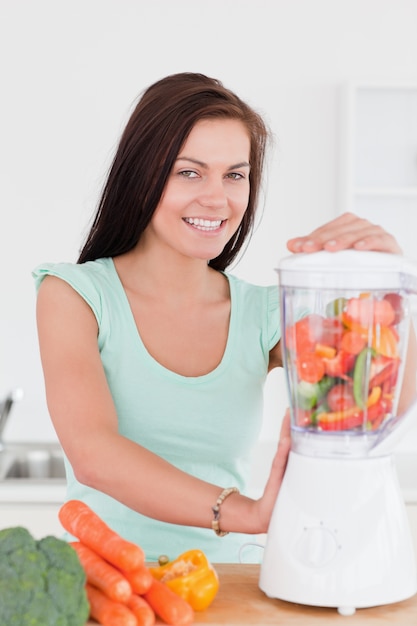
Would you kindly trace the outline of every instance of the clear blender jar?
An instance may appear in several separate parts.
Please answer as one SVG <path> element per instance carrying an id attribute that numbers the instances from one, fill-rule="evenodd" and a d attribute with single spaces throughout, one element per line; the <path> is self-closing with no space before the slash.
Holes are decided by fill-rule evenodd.
<path id="1" fill-rule="evenodd" d="M 323 252 L 295 255 L 282 261 L 279 268 L 279 278 L 283 335 L 282 340 L 283 358 L 289 396 L 291 414 L 293 450 L 302 454 L 324 456 L 350 455 L 355 456 L 366 455 L 391 429 L 397 418 L 398 401 L 402 383 L 410 320 L 409 294 L 416 289 L 416 277 L 410 272 L 404 259 L 391 254 L 348 250 L 336 253 Z"/>

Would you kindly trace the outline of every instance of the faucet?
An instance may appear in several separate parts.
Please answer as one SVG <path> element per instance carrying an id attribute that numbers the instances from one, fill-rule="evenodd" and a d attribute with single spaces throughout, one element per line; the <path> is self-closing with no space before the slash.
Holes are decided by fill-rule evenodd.
<path id="1" fill-rule="evenodd" d="M 16 388 L 9 393 L 0 405 L 0 451 L 4 448 L 3 437 L 3 432 L 9 417 L 11 409 L 14 403 L 19 400 L 23 397 L 23 392 L 21 388 Z"/>

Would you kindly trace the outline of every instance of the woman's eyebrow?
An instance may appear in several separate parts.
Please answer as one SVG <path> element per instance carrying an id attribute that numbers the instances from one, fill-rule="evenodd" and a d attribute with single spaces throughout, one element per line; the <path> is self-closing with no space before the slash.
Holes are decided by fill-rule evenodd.
<path id="1" fill-rule="evenodd" d="M 177 157 L 177 161 L 186 161 L 194 163 L 204 168 L 208 168 L 208 164 L 206 163 L 190 157 L 185 156 Z M 247 161 L 243 161 L 236 164 L 231 165 L 228 169 L 229 171 L 234 169 L 238 169 L 244 167 L 250 167 L 250 165 Z"/>

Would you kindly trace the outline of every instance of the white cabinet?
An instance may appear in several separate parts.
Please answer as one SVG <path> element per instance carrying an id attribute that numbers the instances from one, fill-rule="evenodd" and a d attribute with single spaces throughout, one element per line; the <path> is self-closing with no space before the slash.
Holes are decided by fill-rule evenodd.
<path id="1" fill-rule="evenodd" d="M 58 519 L 58 513 L 60 505 L 56 503 L 44 503 L 37 505 L 29 503 L 10 503 L 0 505 L 0 528 L 5 528 L 18 526 L 22 526 L 28 529 L 31 534 L 37 539 L 39 539 L 47 535 L 53 535 L 59 537 L 63 535 L 64 531 Z"/>
<path id="2" fill-rule="evenodd" d="M 52 480 L 18 480 L 0 481 L 0 529 L 9 527 L 22 526 L 28 529 L 37 540 L 49 534 L 60 537 L 64 532 L 58 517 L 58 512 L 66 498 L 66 485 L 65 480 L 56 479 Z"/>
<path id="3" fill-rule="evenodd" d="M 343 95 L 342 150 L 340 177 L 341 196 L 339 205 L 342 212 L 351 211 L 382 226 L 394 234 L 399 242 L 406 256 L 417 261 L 417 85 L 396 85 L 350 84 L 345 87 Z"/>

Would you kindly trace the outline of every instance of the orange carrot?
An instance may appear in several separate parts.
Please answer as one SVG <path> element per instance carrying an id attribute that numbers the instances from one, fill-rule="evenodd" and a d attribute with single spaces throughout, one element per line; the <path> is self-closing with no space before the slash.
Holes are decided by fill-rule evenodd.
<path id="1" fill-rule="evenodd" d="M 191 606 L 181 597 L 174 592 L 164 583 L 156 579 L 153 579 L 151 587 L 143 596 L 158 616 L 169 625 L 174 626 L 188 626 L 193 623 L 194 617 L 194 612 Z"/>
<path id="2" fill-rule="evenodd" d="M 132 594 L 132 589 L 128 581 L 120 571 L 114 567 L 95 552 L 80 542 L 69 542 L 76 551 L 87 578 L 87 581 L 102 591 L 111 599 L 118 602 L 126 602 Z"/>
<path id="3" fill-rule="evenodd" d="M 133 592 L 137 594 L 142 595 L 149 589 L 153 581 L 153 577 L 148 567 L 145 564 L 133 570 L 129 571 L 124 571 L 120 570 L 121 572 L 128 582 Z"/>
<path id="4" fill-rule="evenodd" d="M 103 626 L 137 626 L 137 619 L 131 610 L 124 604 L 111 600 L 101 591 L 87 582 L 86 587 L 87 596 L 90 606 L 90 616 L 97 621 Z"/>
<path id="5" fill-rule="evenodd" d="M 114 531 L 84 502 L 77 500 L 70 500 L 63 504 L 58 513 L 59 519 L 64 529 L 77 538 L 85 545 L 93 550 L 114 566 L 126 571 L 134 570 L 144 563 L 144 553 L 141 547 L 124 539 Z"/>
<path id="6" fill-rule="evenodd" d="M 127 603 L 128 608 L 133 612 L 136 618 L 138 626 L 154 626 L 156 619 L 155 614 L 153 610 L 147 601 L 143 598 L 136 594 L 132 594 L 130 598 Z"/>

